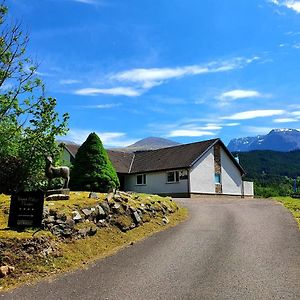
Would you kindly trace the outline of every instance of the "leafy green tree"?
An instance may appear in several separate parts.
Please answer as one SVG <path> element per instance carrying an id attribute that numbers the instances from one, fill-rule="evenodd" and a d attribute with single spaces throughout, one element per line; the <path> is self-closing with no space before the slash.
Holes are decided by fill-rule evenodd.
<path id="1" fill-rule="evenodd" d="M 45 161 L 44 160 L 44 154 L 51 155 L 55 158 L 59 156 L 59 148 L 55 141 L 55 137 L 65 134 L 67 130 L 67 126 L 68 114 L 64 114 L 61 118 L 55 110 L 57 101 L 49 97 L 45 97 L 44 84 L 37 75 L 37 65 L 30 58 L 26 56 L 26 49 L 28 42 L 28 35 L 23 33 L 21 28 L 21 24 L 14 23 L 13 26 L 7 19 L 7 7 L 2 3 L 0 6 L 0 165 L 8 167 L 0 169 L 0 192 L 10 192 L 21 189 L 32 189 L 43 185 Z"/>
<path id="2" fill-rule="evenodd" d="M 71 172 L 70 186 L 72 190 L 82 190 L 100 192 L 108 192 L 114 188 L 118 188 L 120 184 L 119 183 L 118 177 L 105 149 L 104 148 L 100 139 L 96 133 L 91 133 L 86 140 L 78 150 L 74 161 L 73 168 Z"/>

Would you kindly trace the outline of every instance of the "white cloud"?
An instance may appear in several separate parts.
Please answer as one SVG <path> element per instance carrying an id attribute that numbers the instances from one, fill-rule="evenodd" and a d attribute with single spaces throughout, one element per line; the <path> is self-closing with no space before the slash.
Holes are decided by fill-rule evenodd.
<path id="1" fill-rule="evenodd" d="M 254 90 L 247 90 L 238 89 L 229 91 L 223 93 L 217 97 L 218 99 L 227 101 L 228 100 L 233 100 L 247 98 L 261 97 L 263 95 L 259 92 Z"/>
<path id="2" fill-rule="evenodd" d="M 209 123 L 204 126 L 202 128 L 201 126 L 199 127 L 194 127 L 197 128 L 199 130 L 218 130 L 222 129 L 222 126 L 219 124 Z"/>
<path id="3" fill-rule="evenodd" d="M 91 105 L 87 106 L 83 106 L 84 108 L 99 109 L 108 109 L 121 106 L 121 103 L 109 103 L 107 104 Z"/>
<path id="4" fill-rule="evenodd" d="M 130 82 L 138 84 L 142 86 L 143 88 L 148 89 L 154 86 L 162 84 L 166 80 L 174 79 L 186 76 L 191 76 L 203 74 L 208 73 L 215 73 L 224 72 L 245 67 L 246 65 L 251 63 L 260 58 L 256 56 L 248 59 L 239 57 L 230 60 L 218 62 L 214 61 L 204 65 L 193 65 L 180 67 L 170 68 L 139 68 L 117 73 L 110 76 L 110 80 L 111 79 L 117 80 L 123 82 Z"/>
<path id="5" fill-rule="evenodd" d="M 107 147 L 122 147 L 127 146 L 136 142 L 137 140 L 127 138 L 125 133 L 119 132 L 96 132 L 96 133 L 99 137 L 104 145 Z M 94 132 L 94 130 L 71 129 L 70 129 L 68 133 L 64 138 L 65 140 L 69 140 L 73 142 L 78 144 L 82 144 L 86 139 L 91 132 Z"/>
<path id="6" fill-rule="evenodd" d="M 215 98 L 220 101 L 219 102 L 218 104 L 221 106 L 224 106 L 229 104 L 233 101 L 241 99 L 251 98 L 266 97 L 266 96 L 255 90 L 251 90 L 235 89 L 237 90 L 232 90 L 225 92 L 224 92 Z"/>
<path id="7" fill-rule="evenodd" d="M 280 6 L 282 6 L 293 10 L 297 13 L 300 13 L 300 1 L 292 0 L 271 0 L 269 1 L 275 5 Z"/>
<path id="8" fill-rule="evenodd" d="M 291 112 L 290 114 L 297 117 L 300 117 L 300 111 L 293 111 L 295 112 Z"/>
<path id="9" fill-rule="evenodd" d="M 129 87 L 115 87 L 113 88 L 106 88 L 102 89 L 96 88 L 86 88 L 80 89 L 75 91 L 74 94 L 78 95 L 91 96 L 95 96 L 101 94 L 111 95 L 116 96 L 124 96 L 133 97 L 141 95 L 141 91 L 139 91 L 133 88 Z"/>
<path id="10" fill-rule="evenodd" d="M 100 2 L 96 0 L 72 0 L 72 1 L 81 3 L 86 4 L 90 4 L 95 5 L 100 4 Z"/>
<path id="11" fill-rule="evenodd" d="M 80 80 L 72 79 L 63 79 L 58 82 L 63 85 L 67 85 L 79 83 L 81 82 Z"/>
<path id="12" fill-rule="evenodd" d="M 215 133 L 208 131 L 195 130 L 189 129 L 183 129 L 181 130 L 174 130 L 168 133 L 167 136 L 168 137 L 192 137 L 209 136 L 214 136 L 215 134 Z"/>
<path id="13" fill-rule="evenodd" d="M 209 123 L 204 126 L 199 126 L 195 124 L 191 123 L 186 123 L 184 124 L 178 124 L 168 132 L 167 137 L 191 137 L 210 136 L 214 136 L 217 134 L 214 132 L 213 131 L 222 129 L 222 128 L 219 124 Z"/>
<path id="14" fill-rule="evenodd" d="M 221 117 L 221 119 L 226 120 L 241 120 L 252 119 L 262 117 L 269 117 L 273 116 L 280 115 L 284 114 L 286 112 L 283 110 L 251 110 L 249 111 L 240 112 L 229 116 Z"/>
<path id="15" fill-rule="evenodd" d="M 278 119 L 274 119 L 273 122 L 276 123 L 287 123 L 294 122 L 298 122 L 299 120 L 295 118 L 276 118 Z"/>
<path id="16" fill-rule="evenodd" d="M 225 126 L 231 127 L 238 126 L 241 124 L 239 123 L 235 122 L 237 123 L 229 123 L 222 125 Z"/>
<path id="17" fill-rule="evenodd" d="M 242 128 L 249 136 L 260 135 L 264 135 L 268 133 L 273 129 L 275 128 L 268 127 L 252 126 L 247 126 Z"/>

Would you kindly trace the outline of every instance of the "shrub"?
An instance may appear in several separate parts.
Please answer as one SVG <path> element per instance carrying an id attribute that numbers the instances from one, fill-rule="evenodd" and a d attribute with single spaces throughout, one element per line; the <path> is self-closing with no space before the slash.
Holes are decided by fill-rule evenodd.
<path id="1" fill-rule="evenodd" d="M 119 188 L 119 180 L 115 170 L 111 162 L 105 149 L 104 148 L 100 139 L 96 133 L 91 133 L 86 140 L 78 150 L 74 162 L 73 168 L 71 172 L 70 187 L 73 190 L 82 190 L 100 192 L 107 192 L 115 188 Z"/>

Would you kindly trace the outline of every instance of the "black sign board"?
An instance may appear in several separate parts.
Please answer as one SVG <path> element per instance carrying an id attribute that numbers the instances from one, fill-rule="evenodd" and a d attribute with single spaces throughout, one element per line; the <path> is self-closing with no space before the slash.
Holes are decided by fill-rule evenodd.
<path id="1" fill-rule="evenodd" d="M 11 195 L 10 211 L 9 215 L 8 226 L 13 228 L 20 227 L 40 227 L 42 220 L 43 216 L 44 196 L 44 191 L 34 191 L 32 192 L 22 192 Z"/>

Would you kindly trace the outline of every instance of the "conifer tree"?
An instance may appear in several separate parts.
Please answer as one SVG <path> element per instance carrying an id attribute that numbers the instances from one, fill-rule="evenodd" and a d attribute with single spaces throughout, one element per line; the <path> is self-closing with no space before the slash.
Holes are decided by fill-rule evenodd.
<path id="1" fill-rule="evenodd" d="M 102 192 L 107 192 L 113 189 L 119 187 L 119 180 L 115 170 L 102 143 L 100 139 L 96 133 L 91 133 L 86 140 L 78 150 L 74 162 L 73 168 L 71 172 L 70 187 L 73 190 L 89 191 Z"/>

